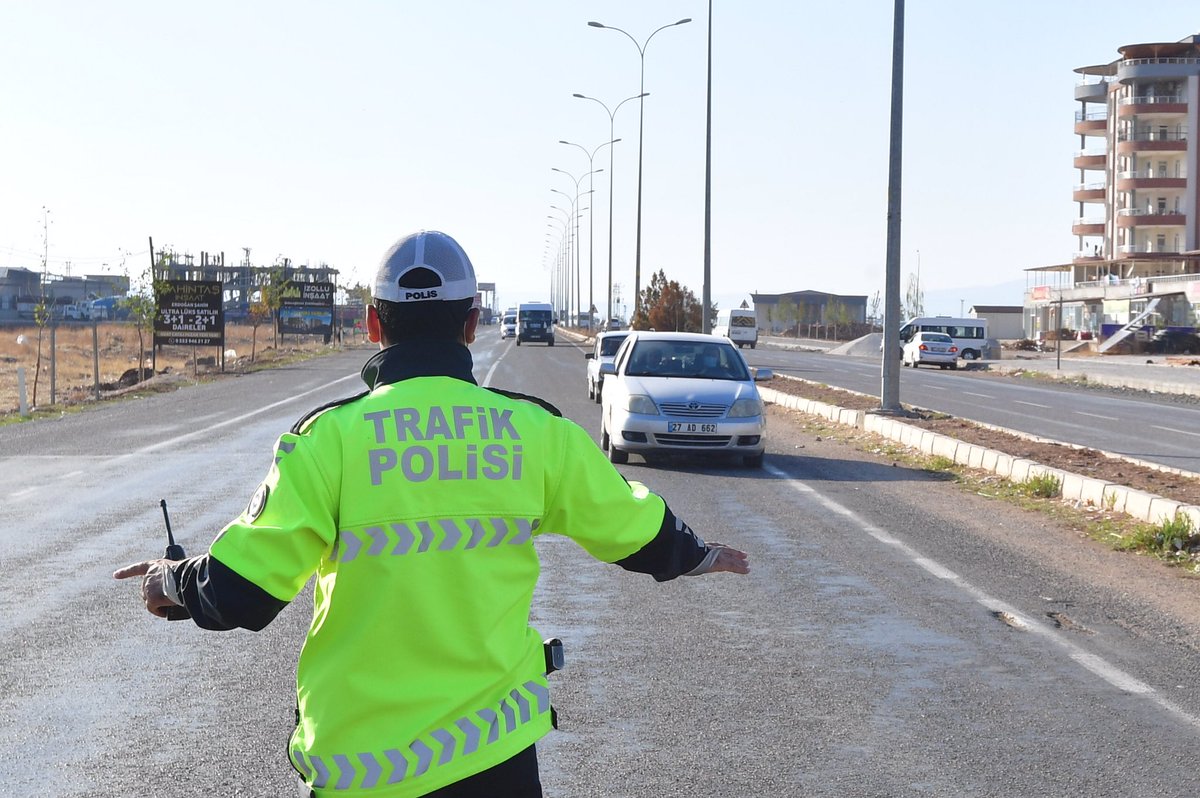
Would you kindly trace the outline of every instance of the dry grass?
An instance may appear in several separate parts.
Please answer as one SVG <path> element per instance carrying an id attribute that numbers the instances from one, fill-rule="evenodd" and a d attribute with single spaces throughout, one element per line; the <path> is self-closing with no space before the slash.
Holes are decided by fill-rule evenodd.
<path id="1" fill-rule="evenodd" d="M 59 326 L 55 335 L 56 406 L 79 404 L 94 399 L 93 336 L 91 325 Z M 34 404 L 34 375 L 37 358 L 37 327 L 0 326 L 0 414 L 12 413 L 19 408 L 18 368 L 24 366 L 27 402 Z M 97 325 L 101 394 L 116 390 L 123 375 L 132 370 L 136 373 L 139 349 L 137 330 L 127 323 L 110 322 Z M 219 353 L 215 347 L 164 347 L 157 356 L 156 370 L 189 378 L 202 378 L 220 372 L 219 358 L 214 365 L 204 365 L 204 358 L 215 358 Z M 270 327 L 258 328 L 256 360 L 258 364 L 320 351 L 327 348 L 318 337 L 290 336 L 275 350 Z M 226 329 L 226 372 L 237 372 L 249 369 L 253 329 L 249 326 L 228 325 Z M 43 409 L 51 404 L 51 360 L 50 331 L 48 327 L 43 333 L 41 373 L 36 398 Z M 147 350 L 146 368 L 150 366 L 150 354 Z"/>

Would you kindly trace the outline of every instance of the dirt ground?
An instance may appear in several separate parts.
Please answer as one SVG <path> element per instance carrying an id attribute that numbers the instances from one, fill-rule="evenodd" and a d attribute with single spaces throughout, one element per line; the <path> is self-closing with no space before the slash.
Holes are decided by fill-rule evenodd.
<path id="1" fill-rule="evenodd" d="M 45 411 L 51 404 L 51 353 L 49 328 L 43 331 L 41 368 L 35 401 L 34 377 L 37 360 L 38 329 L 33 326 L 0 326 L 0 416 L 19 411 L 18 368 L 24 367 L 27 403 Z M 93 333 L 91 324 L 60 325 L 55 333 L 55 407 L 66 407 L 94 401 Z M 226 325 L 225 367 L 226 373 L 238 373 L 327 348 L 320 337 L 313 336 L 285 336 L 276 348 L 270 326 L 260 326 L 256 332 L 248 325 Z M 102 398 L 129 390 L 136 384 L 139 347 L 137 330 L 128 323 L 108 322 L 97 325 L 100 392 Z M 155 360 L 155 382 L 175 382 L 210 378 L 221 373 L 220 352 L 216 347 L 163 347 Z M 150 367 L 150 354 L 147 348 L 146 368 Z"/>
<path id="2" fill-rule="evenodd" d="M 904 421 L 966 442 L 991 448 L 1048 466 L 1122 485 L 1186 503 L 1200 505 L 1200 479 L 1175 474 L 1113 458 L 1095 450 L 1032 440 L 986 428 L 965 420 L 942 414 L 910 409 L 913 415 Z M 879 398 L 804 381 L 777 377 L 762 385 L 774 390 L 849 409 L 870 410 L 880 408 Z"/>

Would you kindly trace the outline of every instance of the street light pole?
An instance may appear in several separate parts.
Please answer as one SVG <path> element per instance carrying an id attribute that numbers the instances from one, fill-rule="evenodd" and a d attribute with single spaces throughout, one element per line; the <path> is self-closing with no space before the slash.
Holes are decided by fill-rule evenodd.
<path id="1" fill-rule="evenodd" d="M 569 214 L 564 208 L 551 204 L 551 209 L 563 213 L 567 218 L 561 220 L 557 217 L 548 214 L 547 218 L 563 225 L 561 233 L 559 251 L 557 258 L 557 266 L 559 273 L 556 283 L 557 289 L 552 296 L 552 303 L 556 312 L 562 310 L 563 282 L 562 272 L 563 266 L 562 252 L 564 247 L 569 247 Z"/>
<path id="2" fill-rule="evenodd" d="M 701 333 L 711 334 L 710 310 L 711 304 L 711 152 L 712 130 L 712 0 L 708 2 L 707 81 L 705 169 L 704 251 L 701 319 Z"/>
<path id="3" fill-rule="evenodd" d="M 576 178 L 570 173 L 564 170 L 552 166 L 551 170 L 565 175 L 575 183 L 576 191 L 575 197 L 572 203 L 573 213 L 578 214 L 578 201 L 580 196 L 584 193 L 592 193 L 592 191 L 585 192 L 581 192 L 579 185 L 583 178 L 603 170 L 604 169 L 590 171 Z M 575 263 L 576 285 L 575 308 L 578 314 L 580 301 L 579 290 L 579 268 L 578 245 L 578 217 L 576 214 L 576 229 L 575 234 L 576 250 Z"/>
<path id="4" fill-rule="evenodd" d="M 567 213 L 567 218 L 565 224 L 566 272 L 563 289 L 565 301 L 563 307 L 569 320 L 571 311 L 570 302 L 570 278 L 572 266 L 571 258 L 572 248 L 573 223 L 575 214 L 575 204 L 572 195 L 554 188 L 550 190 L 567 198 L 567 204 L 570 210 L 563 209 L 558 206 L 550 206 L 556 209 L 561 210 Z"/>
<path id="5" fill-rule="evenodd" d="M 588 329 L 589 333 L 594 333 L 593 326 L 594 299 L 593 295 L 594 285 L 593 263 L 594 259 L 594 225 L 595 211 L 589 215 L 589 256 Z M 594 173 L 604 170 L 595 170 L 593 160 L 595 155 L 602 147 L 614 144 L 621 139 L 613 139 L 599 145 L 590 152 L 581 145 L 560 139 L 559 143 L 579 148 L 587 155 L 589 162 L 589 175 L 593 175 L 593 177 L 589 177 L 589 193 L 594 193 Z M 611 172 L 611 156 L 610 158 L 610 174 Z"/>
<path id="6" fill-rule="evenodd" d="M 898 413 L 902 411 L 899 394 L 899 360 L 900 292 L 901 211 L 903 82 L 904 0 L 894 0 L 890 133 L 889 138 L 889 172 L 887 198 L 887 229 L 885 275 L 885 315 L 881 377 L 881 412 Z"/>
<path id="7" fill-rule="evenodd" d="M 685 18 L 676 22 L 662 26 L 652 32 L 641 44 L 625 30 L 593 21 L 586 23 L 592 27 L 614 30 L 623 34 L 633 42 L 639 53 L 640 67 L 640 77 L 639 90 L 641 99 L 639 103 L 638 181 L 637 200 L 637 217 L 635 263 L 635 288 L 634 317 L 637 318 L 640 308 L 640 280 L 642 221 L 643 150 L 644 110 L 644 99 L 646 95 L 644 84 L 645 51 L 651 39 L 662 30 L 690 22 L 691 18 Z"/>
<path id="8" fill-rule="evenodd" d="M 610 183 L 608 221 L 608 279 L 607 312 L 606 321 L 612 318 L 613 302 L 613 263 L 612 240 L 613 223 L 612 219 L 613 207 L 613 153 L 616 147 L 611 147 L 610 152 Z M 648 94 L 644 93 L 621 100 L 611 111 L 607 104 L 596 98 L 577 93 L 573 93 L 574 97 L 596 102 L 603 108 L 610 118 L 610 140 L 617 141 L 614 137 L 615 116 L 622 105 L 631 100 L 644 98 Z"/>

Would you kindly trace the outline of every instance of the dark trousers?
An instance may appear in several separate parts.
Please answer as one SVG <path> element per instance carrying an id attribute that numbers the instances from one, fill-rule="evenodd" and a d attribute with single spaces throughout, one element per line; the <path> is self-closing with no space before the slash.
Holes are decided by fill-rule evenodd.
<path id="1" fill-rule="evenodd" d="M 539 775 L 535 746 L 531 746 L 518 754 L 491 768 L 428 794 L 427 798 L 520 798 L 543 798 Z"/>

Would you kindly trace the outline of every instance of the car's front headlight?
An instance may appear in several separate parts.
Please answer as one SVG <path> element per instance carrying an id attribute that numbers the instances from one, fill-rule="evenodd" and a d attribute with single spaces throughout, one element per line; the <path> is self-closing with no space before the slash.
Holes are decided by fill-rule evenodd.
<path id="1" fill-rule="evenodd" d="M 658 408 L 650 397 L 645 395 L 630 395 L 627 401 L 626 408 L 628 412 L 637 414 L 648 415 L 659 415 Z"/>
<path id="2" fill-rule="evenodd" d="M 760 416 L 763 414 L 761 401 L 757 398 L 743 398 L 735 401 L 728 413 L 728 418 L 742 418 Z"/>

